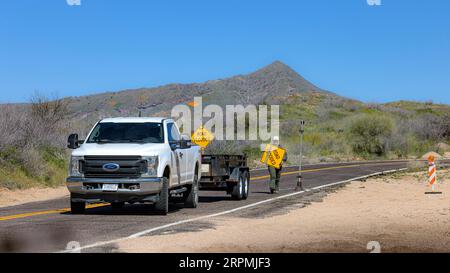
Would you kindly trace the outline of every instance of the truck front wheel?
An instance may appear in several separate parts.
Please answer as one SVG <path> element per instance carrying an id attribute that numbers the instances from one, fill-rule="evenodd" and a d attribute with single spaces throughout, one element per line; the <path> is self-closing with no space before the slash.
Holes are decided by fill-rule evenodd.
<path id="1" fill-rule="evenodd" d="M 86 207 L 86 203 L 84 202 L 76 202 L 72 201 L 72 197 L 71 200 L 71 213 L 74 214 L 83 214 L 85 211 Z"/>
<path id="2" fill-rule="evenodd" d="M 194 179 L 189 191 L 187 192 L 187 196 L 185 202 L 185 207 L 190 208 L 197 208 L 199 200 L 198 189 L 198 175 L 194 175 Z"/>
<path id="3" fill-rule="evenodd" d="M 167 215 L 169 210 L 169 192 L 168 179 L 164 177 L 163 179 L 162 177 L 162 186 L 161 191 L 159 194 L 159 199 L 156 203 L 155 206 L 155 210 L 158 214 L 163 215 Z"/>
<path id="4" fill-rule="evenodd" d="M 125 204 L 125 202 L 115 202 L 111 203 L 111 206 L 114 211 L 119 210 L 124 208 Z"/>

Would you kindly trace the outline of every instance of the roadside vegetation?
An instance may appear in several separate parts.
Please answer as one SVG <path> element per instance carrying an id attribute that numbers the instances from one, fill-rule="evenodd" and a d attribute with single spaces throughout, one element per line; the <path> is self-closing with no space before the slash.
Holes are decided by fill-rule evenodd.
<path id="1" fill-rule="evenodd" d="M 449 152 L 450 128 L 450 106 L 432 103 L 400 102 L 385 104 L 367 104 L 324 93 L 308 93 L 303 95 L 293 95 L 277 101 L 280 105 L 280 133 L 281 143 L 288 151 L 288 164 L 297 164 L 299 159 L 299 120 L 304 119 L 307 123 L 304 139 L 303 162 L 307 163 L 381 159 L 415 159 L 432 150 L 442 155 Z M 19 105 L 0 105 L 0 188 L 19 189 L 34 187 L 52 187 L 63 185 L 66 177 L 69 154 L 65 147 L 67 137 L 70 133 L 77 132 L 84 138 L 89 128 L 100 118 L 96 113 L 86 114 L 74 109 L 74 99 L 64 99 L 50 98 L 37 94 L 31 100 L 29 104 Z M 214 141 L 204 152 L 233 154 L 247 153 L 250 167 L 263 167 L 259 161 L 261 154 L 260 148 L 261 142 L 247 141 Z M 121 113 L 107 116 L 131 116 L 134 115 Z M 272 101 L 265 101 L 269 106 Z"/>
<path id="2" fill-rule="evenodd" d="M 295 96 L 288 99 L 286 104 L 280 106 L 280 127 L 281 143 L 288 151 L 288 164 L 298 164 L 300 148 L 299 120 L 304 119 L 306 123 L 303 148 L 303 162 L 308 163 L 362 160 L 391 159 L 416 159 L 431 151 L 436 152 L 441 155 L 450 152 L 450 106 L 431 103 L 401 102 L 386 104 L 367 104 L 334 96 L 317 95 L 305 97 Z M 205 150 L 209 153 L 237 153 L 244 151 L 250 157 L 249 165 L 262 167 L 259 162 L 261 154 L 260 143 L 245 141 L 234 142 L 223 141 L 214 143 Z"/>
<path id="3" fill-rule="evenodd" d="M 27 105 L 4 105 L 0 107 L 0 187 L 11 189 L 20 189 L 34 187 L 34 186 L 53 187 L 63 184 L 66 175 L 67 154 L 64 148 L 69 124 L 68 120 L 69 112 L 67 102 L 60 99 L 50 99 L 37 93 Z"/>
<path id="4" fill-rule="evenodd" d="M 314 161 L 336 161 L 366 159 L 408 159 L 418 158 L 427 152 L 432 151 L 442 154 L 449 151 L 450 129 L 450 106 L 430 103 L 400 102 L 393 104 L 364 104 L 338 98 L 329 97 L 315 107 L 308 108 L 301 117 L 307 121 L 307 125 L 304 140 L 304 151 L 307 159 Z M 284 106 L 282 117 L 281 134 L 290 150 L 298 151 L 299 135 L 299 125 L 297 120 L 292 119 L 290 114 L 298 105 L 292 104 Z"/>

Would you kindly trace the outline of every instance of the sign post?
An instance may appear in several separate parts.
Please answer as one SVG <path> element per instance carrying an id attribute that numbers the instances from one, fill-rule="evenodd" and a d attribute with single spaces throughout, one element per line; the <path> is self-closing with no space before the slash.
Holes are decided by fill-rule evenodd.
<path id="1" fill-rule="evenodd" d="M 306 121 L 302 120 L 300 122 L 300 139 L 299 164 L 299 169 L 297 179 L 297 184 L 295 190 L 296 191 L 300 191 L 305 189 L 303 189 L 302 180 L 302 166 L 303 148 L 303 138 L 305 127 L 305 122 Z"/>

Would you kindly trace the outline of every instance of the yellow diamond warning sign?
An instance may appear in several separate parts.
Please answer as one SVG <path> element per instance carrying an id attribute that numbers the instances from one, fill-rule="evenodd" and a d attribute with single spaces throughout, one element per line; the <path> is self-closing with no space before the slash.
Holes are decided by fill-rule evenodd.
<path id="1" fill-rule="evenodd" d="M 192 135 L 192 142 L 199 146 L 203 149 L 207 147 L 214 138 L 214 135 L 208 131 L 208 130 L 203 127 L 201 127 L 195 131 Z"/>
<path id="2" fill-rule="evenodd" d="M 283 158 L 286 152 L 286 150 L 270 144 L 267 144 L 263 153 L 261 160 L 261 162 L 268 165 L 269 166 L 275 167 L 276 169 L 280 169 L 282 164 Z"/>

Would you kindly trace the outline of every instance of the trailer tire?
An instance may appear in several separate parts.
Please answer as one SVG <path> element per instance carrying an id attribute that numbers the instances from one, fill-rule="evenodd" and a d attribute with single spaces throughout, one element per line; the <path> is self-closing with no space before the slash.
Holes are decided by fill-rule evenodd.
<path id="1" fill-rule="evenodd" d="M 167 215 L 169 210 L 169 192 L 168 179 L 164 177 L 163 179 L 162 177 L 162 186 L 161 191 L 159 194 L 159 199 L 155 204 L 154 208 L 156 213 L 162 215 Z"/>
<path id="2" fill-rule="evenodd" d="M 246 200 L 248 198 L 249 194 L 250 183 L 250 179 L 249 175 L 247 171 L 244 171 L 242 174 L 243 178 L 244 178 L 243 195 L 243 199 Z"/>
<path id="3" fill-rule="evenodd" d="M 186 199 L 184 205 L 187 208 L 197 208 L 199 201 L 199 194 L 198 179 L 198 175 L 196 174 L 195 173 L 193 182 L 190 188 L 188 193 L 186 193 Z"/>
<path id="4" fill-rule="evenodd" d="M 244 181 L 242 173 L 240 173 L 238 182 L 234 185 L 232 193 L 232 198 L 236 200 L 242 200 L 244 197 Z"/>

